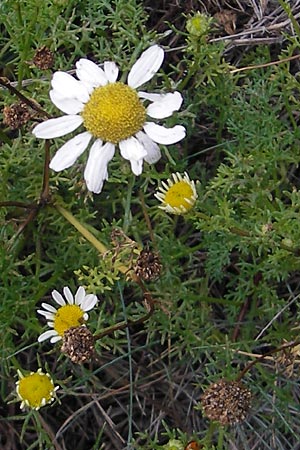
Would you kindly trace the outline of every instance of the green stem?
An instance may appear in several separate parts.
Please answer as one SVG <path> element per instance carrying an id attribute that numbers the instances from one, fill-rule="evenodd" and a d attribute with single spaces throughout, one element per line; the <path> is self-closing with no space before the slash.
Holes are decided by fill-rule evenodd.
<path id="1" fill-rule="evenodd" d="M 126 195 L 125 208 L 124 214 L 123 229 L 123 230 L 126 235 L 131 221 L 131 216 L 130 211 L 132 192 L 135 180 L 135 177 L 132 175 L 131 179 L 128 184 L 127 197 Z"/>
<path id="2" fill-rule="evenodd" d="M 216 430 L 217 426 L 217 423 L 212 421 L 209 423 L 209 427 L 208 429 L 205 437 L 202 442 L 205 446 L 210 447 L 212 443 L 213 435 Z"/>
<path id="3" fill-rule="evenodd" d="M 298 23 L 293 14 L 292 8 L 290 7 L 289 3 L 284 0 L 279 0 L 279 2 L 282 7 L 288 16 L 299 38 L 300 36 L 300 28 Z"/>
<path id="4" fill-rule="evenodd" d="M 131 449 L 132 434 L 133 412 L 133 376 L 132 357 L 131 342 L 129 330 L 128 325 L 126 328 L 126 334 L 128 353 L 129 375 L 129 396 L 128 419 L 128 426 L 127 449 Z M 121 286 L 119 282 L 117 282 L 121 300 L 124 319 L 125 319 L 126 323 L 128 322 L 125 303 Z"/>
<path id="5" fill-rule="evenodd" d="M 103 244 L 89 231 L 74 217 L 71 213 L 61 206 L 55 203 L 54 206 L 57 211 L 71 224 L 75 227 L 84 238 L 88 241 L 98 250 L 100 254 L 104 255 L 108 251 L 107 247 Z M 124 274 L 125 274 L 129 271 L 129 267 L 121 265 L 117 269 Z"/>
<path id="6" fill-rule="evenodd" d="M 219 429 L 219 433 L 217 447 L 218 450 L 222 450 L 225 448 L 223 447 L 224 441 L 224 430 L 221 426 Z"/>
<path id="7" fill-rule="evenodd" d="M 248 231 L 235 226 L 230 226 L 226 228 L 231 232 L 231 233 L 242 237 L 246 237 L 251 238 L 255 237 L 254 233 L 252 233 Z M 280 248 L 288 251 L 298 256 L 299 254 L 299 250 L 298 248 L 294 248 L 286 245 L 282 242 L 276 244 L 280 247 L 278 248 Z M 209 221 L 211 220 L 211 217 L 205 214 L 200 212 L 195 212 L 195 216 L 208 222 Z"/>
<path id="8" fill-rule="evenodd" d="M 108 250 L 102 243 L 95 238 L 95 236 L 86 229 L 71 213 L 64 208 L 57 204 L 54 204 L 54 206 L 61 215 L 78 230 L 83 237 L 87 240 L 102 254 L 106 253 Z"/>

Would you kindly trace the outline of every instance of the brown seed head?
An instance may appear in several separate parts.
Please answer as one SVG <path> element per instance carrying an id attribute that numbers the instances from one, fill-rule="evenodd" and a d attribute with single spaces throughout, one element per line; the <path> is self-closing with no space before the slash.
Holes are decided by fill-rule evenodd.
<path id="1" fill-rule="evenodd" d="M 205 414 L 210 420 L 217 421 L 223 425 L 231 425 L 243 421 L 246 417 L 251 405 L 251 392 L 240 382 L 221 379 L 215 383 L 212 384 L 206 389 L 201 398 L 202 407 Z"/>
<path id="2" fill-rule="evenodd" d="M 162 265 L 158 254 L 147 249 L 143 249 L 140 254 L 136 262 L 134 269 L 135 272 L 138 277 L 145 281 L 152 281 L 156 279 L 160 276 Z"/>
<path id="3" fill-rule="evenodd" d="M 46 70 L 52 68 L 54 63 L 54 55 L 52 51 L 48 48 L 46 46 L 42 46 L 36 50 L 35 54 L 32 61 L 34 65 L 38 68 L 42 70 Z"/>
<path id="4" fill-rule="evenodd" d="M 300 345 L 296 345 L 293 347 L 285 348 L 275 356 L 275 359 L 278 370 L 280 370 L 289 378 L 291 378 L 298 375 L 298 370 L 295 370 L 295 365 L 300 353 Z"/>
<path id="5" fill-rule="evenodd" d="M 88 328 L 84 326 L 78 327 L 73 327 L 69 329 L 64 333 L 62 346 L 61 351 L 67 355 L 71 360 L 73 362 L 78 364 L 86 362 L 92 359 L 94 355 L 95 351 L 94 342 L 94 338 L 91 332 Z"/>
<path id="6" fill-rule="evenodd" d="M 12 129 L 15 130 L 15 129 L 19 129 L 30 120 L 31 116 L 31 114 L 25 102 L 19 102 L 14 104 L 10 106 L 5 106 L 3 110 L 3 122 Z"/>

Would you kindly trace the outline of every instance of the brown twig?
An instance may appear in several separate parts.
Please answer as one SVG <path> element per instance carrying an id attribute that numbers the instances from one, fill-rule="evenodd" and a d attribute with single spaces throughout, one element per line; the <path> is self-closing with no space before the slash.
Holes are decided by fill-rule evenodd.
<path id="1" fill-rule="evenodd" d="M 236 379 L 236 381 L 240 381 L 245 375 L 255 364 L 259 363 L 265 359 L 266 357 L 288 348 L 292 348 L 300 344 L 300 339 L 296 341 L 288 342 L 277 348 L 267 352 L 263 355 L 262 355 L 247 365 L 239 374 Z"/>
<path id="2" fill-rule="evenodd" d="M 50 152 L 50 143 L 47 139 L 45 142 L 45 154 L 44 163 L 43 180 L 42 191 L 40 197 L 40 203 L 45 204 L 45 203 L 49 203 L 50 199 L 49 175 Z"/>
<path id="3" fill-rule="evenodd" d="M 244 67 L 231 70 L 230 69 L 230 73 L 235 73 L 250 70 L 262 68 L 280 64 L 283 63 L 288 62 L 292 60 L 298 59 L 300 58 L 300 54 L 298 55 L 294 55 L 290 57 L 279 60 L 274 61 L 272 62 L 261 64 L 249 66 Z"/>
<path id="4" fill-rule="evenodd" d="M 4 77 L 0 77 L 0 84 L 8 89 L 12 94 L 17 96 L 21 101 L 25 103 L 31 108 L 36 111 L 43 116 L 47 117 L 48 119 L 52 117 L 52 116 L 48 114 L 45 110 L 42 109 L 38 103 L 30 99 L 25 96 L 17 89 L 13 86 L 12 85 L 8 78 Z"/>
<path id="5" fill-rule="evenodd" d="M 55 450 L 62 450 L 62 448 L 58 443 L 55 438 L 55 435 L 52 429 L 49 425 L 44 419 L 42 415 L 38 412 L 36 412 L 36 415 L 42 426 L 45 431 L 51 440 L 55 448 Z"/>
<path id="6" fill-rule="evenodd" d="M 9 201 L 0 203 L 0 208 L 1 206 L 5 207 L 9 206 L 22 207 L 30 210 L 29 214 L 23 223 L 19 227 L 17 231 L 14 236 L 14 240 L 22 233 L 29 223 L 33 221 L 42 207 L 49 203 L 51 197 L 49 183 L 49 173 L 50 151 L 50 146 L 49 141 L 45 140 L 45 155 L 44 162 L 43 181 L 41 193 L 39 199 L 37 203 L 30 204 L 26 204 L 21 202 L 17 202 Z"/>
<path id="7" fill-rule="evenodd" d="M 143 213 L 145 221 L 146 222 L 150 237 L 151 240 L 155 249 L 157 250 L 157 247 L 155 238 L 152 227 L 148 212 L 147 211 L 144 196 L 142 191 L 140 189 L 139 194 L 139 196 Z"/>
<path id="8" fill-rule="evenodd" d="M 251 301 L 249 297 L 248 297 L 243 304 L 240 309 L 239 315 L 238 316 L 236 325 L 233 332 L 232 339 L 233 342 L 236 342 L 238 336 L 240 332 L 241 323 L 245 316 L 247 311 L 249 308 Z"/>
<path id="9" fill-rule="evenodd" d="M 94 335 L 94 341 L 98 340 L 117 331 L 143 323 L 151 317 L 154 312 L 154 301 L 149 291 L 147 291 L 143 283 L 137 276 L 133 275 L 132 278 L 140 287 L 142 289 L 147 309 L 148 307 L 148 312 L 143 316 L 136 320 L 129 320 L 120 322 L 112 326 L 107 328 L 101 332 Z"/>
<path id="10" fill-rule="evenodd" d="M 27 204 L 22 202 L 14 201 L 2 201 L 4 202 L 0 202 L 0 207 L 18 207 L 26 209 L 33 209 L 35 206 L 35 204 Z"/>

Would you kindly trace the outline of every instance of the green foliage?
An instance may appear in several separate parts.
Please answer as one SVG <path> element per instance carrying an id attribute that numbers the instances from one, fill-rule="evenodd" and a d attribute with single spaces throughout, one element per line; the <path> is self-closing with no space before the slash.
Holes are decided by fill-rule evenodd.
<path id="1" fill-rule="evenodd" d="M 18 448 L 56 448 L 57 441 L 63 448 L 104 449 L 109 448 L 166 449 L 169 441 L 185 447 L 193 438 L 207 450 L 222 450 L 229 447 L 291 449 L 299 442 L 295 430 L 299 429 L 299 389 L 291 365 L 297 363 L 297 351 L 275 353 L 252 368 L 244 377 L 254 396 L 253 408 L 244 424 L 230 428 L 209 423 L 202 415 L 199 399 L 204 389 L 219 378 L 235 379 L 243 368 L 257 356 L 298 338 L 299 320 L 300 196 L 299 173 L 300 148 L 299 115 L 300 102 L 298 74 L 291 61 L 286 61 L 299 47 L 299 37 L 282 35 L 283 48 L 255 47 L 238 57 L 240 68 L 282 60 L 277 64 L 237 72 L 224 40 L 213 39 L 219 30 L 213 17 L 199 12 L 180 15 L 181 31 L 170 23 L 168 32 L 159 34 L 149 24 L 149 9 L 136 0 L 63 1 L 3 0 L 0 6 L 1 75 L 9 78 L 25 97 L 33 99 L 54 117 L 60 115 L 49 99 L 51 70 L 43 72 L 31 64 L 35 50 L 46 44 L 55 54 L 54 70 L 70 71 L 81 56 L 100 62 L 113 60 L 119 65 L 123 80 L 140 53 L 153 43 L 161 43 L 167 51 L 163 68 L 150 83 L 149 92 L 180 91 L 185 99 L 181 111 L 166 120 L 166 126 L 184 124 L 188 138 L 172 146 L 161 146 L 162 157 L 155 167 L 145 163 L 141 177 L 134 177 L 128 162 L 117 153 L 109 165 L 109 177 L 100 195 L 89 194 L 83 182 L 86 151 L 71 168 L 61 172 L 50 171 L 50 193 L 43 197 L 47 175 L 43 173 L 47 146 L 32 136 L 31 126 L 42 119 L 35 110 L 31 123 L 13 131 L 5 124 L 1 125 L 0 182 L 0 315 L 1 352 L 0 387 L 3 408 L 3 422 L 14 428 Z M 141 320 L 124 332 L 124 325 L 96 340 L 96 359 L 85 365 L 73 365 L 60 351 L 59 344 L 38 343 L 37 338 L 47 326 L 35 313 L 42 303 L 51 301 L 51 290 L 69 286 L 74 293 L 80 284 L 100 298 L 96 309 L 90 312 L 88 327 L 95 336 L 120 324 Z M 38 412 L 19 412 L 15 392 L 16 369 L 35 370 L 40 366 L 50 372 L 59 387 L 59 402 Z M 187 171 L 191 179 L 197 180 L 198 202 L 186 216 L 172 216 L 159 209 L 154 193 L 158 185 L 176 171 Z M 142 284 L 135 279 L 134 270 L 140 250 L 148 247 L 159 253 L 163 270 L 159 278 Z M 17 98 L 0 84 L 1 108 L 15 102 Z M 51 156 L 65 141 L 64 137 L 49 142 Z M 174 37 L 181 43 L 176 49 L 171 48 Z M 280 0 L 282 8 L 292 14 L 286 3 Z"/>

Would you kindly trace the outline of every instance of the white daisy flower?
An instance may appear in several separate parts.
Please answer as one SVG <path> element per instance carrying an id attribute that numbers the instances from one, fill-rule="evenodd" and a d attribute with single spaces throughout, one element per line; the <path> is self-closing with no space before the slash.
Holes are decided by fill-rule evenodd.
<path id="1" fill-rule="evenodd" d="M 64 298 L 59 292 L 55 290 L 52 291 L 52 297 L 59 306 L 58 309 L 47 303 L 42 303 L 42 309 L 38 310 L 37 312 L 45 317 L 48 325 L 51 329 L 41 334 L 38 339 L 38 343 L 50 338 L 50 343 L 54 343 L 62 339 L 65 332 L 70 328 L 82 326 L 84 322 L 88 320 L 88 316 L 87 312 L 94 308 L 98 300 L 96 295 L 92 294 L 86 295 L 84 287 L 79 287 L 74 297 L 68 286 L 63 288 Z"/>
<path id="2" fill-rule="evenodd" d="M 158 207 L 169 213 L 177 215 L 181 215 L 186 213 L 191 210 L 195 203 L 198 197 L 195 186 L 195 182 L 189 178 L 187 172 L 184 172 L 184 176 L 177 172 L 172 174 L 172 179 L 171 177 L 165 182 L 162 181 L 162 185 L 154 195 L 162 204 Z"/>
<path id="3" fill-rule="evenodd" d="M 88 189 L 95 193 L 100 193 L 104 180 L 108 179 L 107 165 L 114 155 L 117 144 L 122 157 L 130 161 L 132 171 L 136 176 L 141 174 L 144 160 L 151 165 L 160 159 L 161 153 L 158 144 L 170 145 L 175 143 L 185 138 L 185 127 L 178 125 L 168 128 L 148 120 L 148 117 L 160 120 L 169 117 L 176 111 L 180 109 L 183 99 L 179 92 L 163 94 L 152 94 L 135 90 L 151 79 L 161 66 L 164 58 L 164 50 L 156 44 L 144 51 L 128 73 L 127 84 L 117 81 L 119 71 L 117 65 L 113 62 L 104 62 L 103 69 L 88 59 L 80 59 L 76 64 L 76 71 L 77 79 L 67 73 L 60 71 L 54 73 L 51 85 L 50 98 L 57 108 L 66 114 L 62 117 L 50 119 L 37 125 L 33 130 L 33 134 L 38 138 L 49 139 L 63 136 L 74 131 L 82 125 L 86 130 L 72 138 L 61 147 L 56 153 L 50 164 L 50 168 L 56 171 L 60 171 L 70 167 L 92 142 L 84 174 L 85 181 Z"/>

